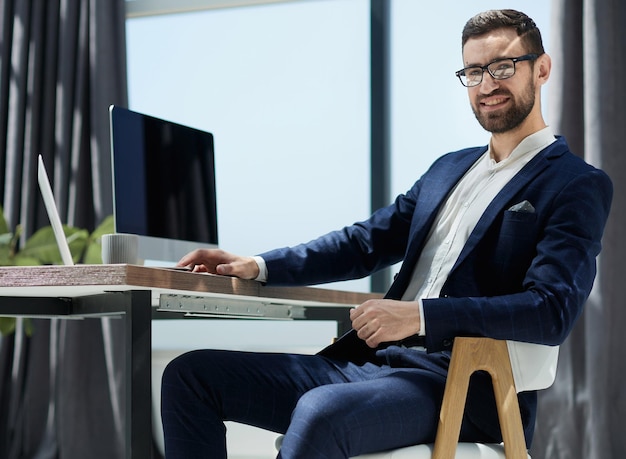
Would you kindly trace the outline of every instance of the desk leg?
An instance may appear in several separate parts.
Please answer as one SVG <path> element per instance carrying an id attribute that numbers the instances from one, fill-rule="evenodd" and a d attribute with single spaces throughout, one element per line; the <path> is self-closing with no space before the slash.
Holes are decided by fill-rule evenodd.
<path id="1" fill-rule="evenodd" d="M 103 314 L 122 314 L 125 326 L 125 366 L 124 370 L 125 384 L 125 459 L 150 459 L 152 455 L 152 411 L 151 388 L 151 320 L 152 310 L 150 290 L 138 290 L 136 291 L 110 292 L 98 295 L 78 297 L 73 300 L 73 313 L 78 316 L 97 316 Z"/>
<path id="2" fill-rule="evenodd" d="M 124 300 L 126 341 L 126 453 L 127 459 L 152 458 L 152 431 L 151 370 L 151 292 L 147 290 L 142 291 L 129 291 L 123 293 Z"/>

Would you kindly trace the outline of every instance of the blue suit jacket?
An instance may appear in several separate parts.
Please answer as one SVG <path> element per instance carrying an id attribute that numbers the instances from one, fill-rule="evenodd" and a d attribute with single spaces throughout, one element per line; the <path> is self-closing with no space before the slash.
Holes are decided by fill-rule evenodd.
<path id="1" fill-rule="evenodd" d="M 455 336 L 479 336 L 552 345 L 561 344 L 570 332 L 590 292 L 596 273 L 596 256 L 600 253 L 602 235 L 612 199 L 612 184 L 607 175 L 572 154 L 563 138 L 558 139 L 537 155 L 506 185 L 487 208 L 469 238 L 444 285 L 440 297 L 424 300 L 424 317 L 426 325 L 426 346 L 429 352 L 450 350 Z M 399 299 L 407 287 L 412 273 L 438 211 L 452 189 L 476 160 L 486 151 L 486 146 L 450 153 L 438 159 L 407 193 L 398 197 L 393 204 L 377 211 L 369 219 L 333 232 L 307 243 L 262 254 L 268 265 L 268 283 L 276 285 L 305 285 L 363 277 L 402 260 L 401 268 L 386 297 Z M 325 355 L 358 361 L 371 358 L 372 352 L 354 333 L 350 333 L 335 345 L 323 351 Z M 534 421 L 535 393 L 520 397 L 528 435 Z M 527 200 L 534 208 L 534 212 L 515 212 L 510 207 Z M 482 396 L 474 397 L 479 412 L 484 401 Z M 472 393 L 467 403 L 472 404 Z"/>

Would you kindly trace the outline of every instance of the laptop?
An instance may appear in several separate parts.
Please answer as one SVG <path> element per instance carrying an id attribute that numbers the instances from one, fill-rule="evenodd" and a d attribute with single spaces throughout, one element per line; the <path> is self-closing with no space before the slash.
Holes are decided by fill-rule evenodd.
<path id="1" fill-rule="evenodd" d="M 47 172 L 41 155 L 38 156 L 38 182 L 48 216 L 55 236 L 56 242 L 60 252 L 63 264 L 69 266 L 74 265 L 69 245 L 65 236 L 50 184 Z"/>

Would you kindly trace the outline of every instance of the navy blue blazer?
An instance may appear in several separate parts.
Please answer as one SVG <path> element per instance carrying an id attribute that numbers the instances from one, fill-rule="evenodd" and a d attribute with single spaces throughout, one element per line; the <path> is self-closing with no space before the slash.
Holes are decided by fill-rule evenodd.
<path id="1" fill-rule="evenodd" d="M 426 347 L 429 352 L 450 350 L 455 336 L 478 336 L 551 345 L 560 345 L 569 334 L 590 292 L 596 273 L 596 258 L 601 248 L 601 239 L 612 201 L 612 185 L 608 176 L 571 153 L 564 138 L 558 137 L 556 141 L 534 157 L 501 191 L 490 204 L 476 225 L 446 281 L 439 298 L 423 300 L 426 329 Z M 262 254 L 268 266 L 268 285 L 308 285 L 363 277 L 402 260 L 401 268 L 386 297 L 399 300 L 407 287 L 433 221 L 449 193 L 470 167 L 488 148 L 480 147 L 450 153 L 438 159 L 407 193 L 399 196 L 392 205 L 376 211 L 370 218 L 301 245 L 275 250 Z M 373 352 L 352 332 L 334 345 L 322 352 L 326 355 L 358 361 L 370 358 Z M 525 426 L 534 418 L 534 399 L 530 396 L 526 407 Z M 513 211 L 512 206 L 528 200 L 535 212 Z"/>

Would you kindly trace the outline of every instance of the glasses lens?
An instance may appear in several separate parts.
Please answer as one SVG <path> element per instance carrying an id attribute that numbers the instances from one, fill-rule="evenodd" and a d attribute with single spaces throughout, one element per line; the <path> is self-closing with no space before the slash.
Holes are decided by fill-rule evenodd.
<path id="1" fill-rule="evenodd" d="M 464 74 L 461 78 L 464 85 L 469 87 L 474 86 L 480 84 L 482 80 L 483 70 L 479 67 L 470 67 L 465 69 L 464 70 Z"/>
<path id="2" fill-rule="evenodd" d="M 505 79 L 509 78 L 513 76 L 515 72 L 515 64 L 513 60 L 509 59 L 505 59 L 491 63 L 488 67 L 488 72 L 496 79 Z"/>

